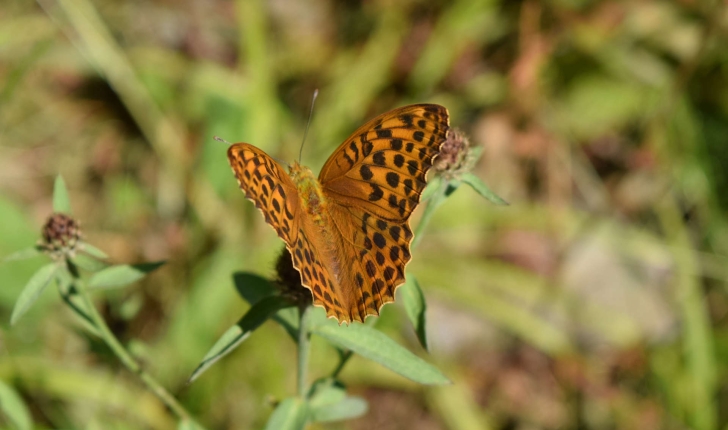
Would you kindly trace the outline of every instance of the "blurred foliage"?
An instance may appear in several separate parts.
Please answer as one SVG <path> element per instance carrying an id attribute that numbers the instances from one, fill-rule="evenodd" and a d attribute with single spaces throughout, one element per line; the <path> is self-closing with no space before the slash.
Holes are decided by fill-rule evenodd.
<path id="1" fill-rule="evenodd" d="M 53 180 L 58 173 L 65 177 L 86 240 L 106 251 L 114 262 L 169 261 L 137 286 L 105 295 L 100 306 L 112 330 L 162 383 L 208 428 L 263 428 L 272 409 L 264 398 L 280 399 L 294 391 L 295 348 L 278 325 L 266 323 L 243 345 L 188 387 L 184 383 L 215 340 L 248 308 L 235 292 L 232 273 L 250 270 L 270 277 L 281 242 L 236 187 L 221 146 L 212 136 L 253 143 L 281 160 L 296 160 L 313 89 L 321 92 L 302 160 L 316 171 L 338 143 L 368 117 L 411 102 L 433 102 L 448 106 L 452 119 L 484 153 L 474 172 L 512 205 L 504 208 L 487 204 L 468 187 L 460 187 L 434 215 L 410 266 L 428 298 L 428 345 L 433 359 L 455 384 L 444 387 L 421 387 L 356 356 L 340 376 L 353 393 L 369 401 L 369 412 L 359 420 L 319 428 L 526 429 L 725 429 L 728 425 L 728 193 L 728 57 L 728 9 L 718 1 L 475 0 L 387 1 L 276 0 L 115 2 L 106 0 L 9 0 L 0 4 L 0 251 L 2 257 L 33 243 L 52 207 Z M 44 263 L 34 260 L 0 267 L 0 373 L 4 397 L 29 405 L 0 423 L 13 426 L 30 415 L 37 428 L 172 428 L 175 422 L 97 340 L 86 336 L 50 291 L 10 330 L 12 306 L 29 276 Z M 418 342 L 399 304 L 386 306 L 379 326 L 417 352 Z M 312 377 L 328 374 L 336 363 L 333 351 L 325 342 L 313 340 Z"/>

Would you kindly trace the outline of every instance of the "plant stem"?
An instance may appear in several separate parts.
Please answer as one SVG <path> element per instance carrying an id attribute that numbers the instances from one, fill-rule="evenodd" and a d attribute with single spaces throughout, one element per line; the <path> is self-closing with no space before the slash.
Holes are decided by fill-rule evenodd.
<path id="1" fill-rule="evenodd" d="M 298 394 L 301 399 L 305 399 L 308 387 L 306 383 L 307 377 L 307 371 L 310 346 L 309 318 L 311 306 L 299 307 L 299 321 L 298 344 L 298 365 L 297 382 Z"/>
<path id="2" fill-rule="evenodd" d="M 340 358 L 339 364 L 336 368 L 332 373 L 331 377 L 335 379 L 343 369 L 345 365 L 354 353 L 350 350 L 346 350 L 348 351 L 343 352 Z"/>
<path id="3" fill-rule="evenodd" d="M 153 394 L 154 394 L 181 420 L 193 421 L 191 416 L 179 402 L 175 398 L 135 361 L 131 355 L 118 340 L 111 331 L 100 314 L 98 312 L 86 288 L 81 279 L 75 278 L 74 280 L 78 291 L 83 299 L 86 309 L 87 315 L 98 330 L 98 334 L 120 360 L 131 372 L 136 374 Z"/>

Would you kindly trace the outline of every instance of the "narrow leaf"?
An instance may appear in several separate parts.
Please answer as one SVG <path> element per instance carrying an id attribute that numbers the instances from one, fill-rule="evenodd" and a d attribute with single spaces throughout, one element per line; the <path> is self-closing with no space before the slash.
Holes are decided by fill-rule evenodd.
<path id="1" fill-rule="evenodd" d="M 20 395 L 11 387 L 0 380 L 0 414 L 6 417 L 13 427 L 19 430 L 32 430 L 32 420 L 28 409 Z"/>
<path id="2" fill-rule="evenodd" d="M 249 309 L 247 313 L 241 318 L 237 324 L 233 326 L 225 332 L 205 356 L 188 380 L 188 384 L 192 382 L 216 362 L 226 355 L 231 352 L 239 345 L 248 338 L 251 333 L 279 310 L 292 305 L 281 296 L 269 296 L 259 301 Z"/>
<path id="3" fill-rule="evenodd" d="M 305 403 L 300 399 L 295 397 L 291 397 L 284 400 L 277 406 L 266 425 L 265 430 L 303 430 L 307 422 L 307 412 Z"/>
<path id="4" fill-rule="evenodd" d="M 82 242 L 80 246 L 80 250 L 96 258 L 101 259 L 106 259 L 109 257 L 105 252 L 86 242 Z"/>
<path id="5" fill-rule="evenodd" d="M 362 324 L 353 324 L 347 327 L 333 324 L 326 324 L 314 328 L 313 332 L 339 346 L 349 349 L 362 356 L 378 363 L 407 378 L 419 383 L 431 385 L 439 385 L 451 383 L 438 369 L 420 358 L 398 344 L 378 330 Z"/>
<path id="6" fill-rule="evenodd" d="M 21 293 L 13 309 L 11 317 L 11 325 L 14 325 L 17 321 L 35 302 L 51 280 L 60 266 L 56 263 L 50 263 L 38 269 L 28 282 Z"/>
<path id="7" fill-rule="evenodd" d="M 358 396 L 346 396 L 345 398 L 336 403 L 312 410 L 311 413 L 313 422 L 327 422 L 344 420 L 356 418 L 365 414 L 369 408 L 366 400 Z"/>
<path id="8" fill-rule="evenodd" d="M 243 272 L 236 272 L 233 276 L 233 281 L 238 294 L 251 305 L 253 305 L 265 297 L 275 294 L 277 289 L 266 279 L 260 276 L 254 274 Z"/>
<path id="9" fill-rule="evenodd" d="M 397 289 L 397 291 L 403 304 L 408 317 L 412 324 L 419 342 L 424 349 L 428 350 L 426 331 L 426 309 L 427 307 L 424 295 L 415 277 L 408 273 L 406 283 Z"/>
<path id="10" fill-rule="evenodd" d="M 368 408 L 367 402 L 363 398 L 357 397 L 347 396 L 345 388 L 337 381 L 330 379 L 316 381 L 312 389 L 313 393 L 310 397 L 308 404 L 313 422 L 325 422 L 342 420 L 355 418 L 364 414 Z"/>
<path id="11" fill-rule="evenodd" d="M 326 405 L 336 403 L 342 400 L 346 397 L 346 391 L 343 385 L 335 379 L 330 377 L 317 380 L 313 383 L 308 395 L 309 401 L 309 406 L 312 408 L 317 408 Z"/>
<path id="12" fill-rule="evenodd" d="M 203 430 L 205 429 L 191 419 L 185 419 L 181 421 L 180 421 L 177 427 L 177 430 Z"/>
<path id="13" fill-rule="evenodd" d="M 70 201 L 67 189 L 64 181 L 61 175 L 58 175 L 55 180 L 54 186 L 53 199 L 53 208 L 54 212 L 58 212 L 67 214 L 71 214 L 71 208 Z"/>
<path id="14" fill-rule="evenodd" d="M 509 205 L 507 202 L 498 196 L 492 191 L 491 191 L 487 185 L 476 176 L 471 173 L 466 173 L 460 178 L 463 182 L 469 185 L 477 192 L 482 196 L 493 203 L 502 206 Z"/>
<path id="15" fill-rule="evenodd" d="M 2 263 L 27 259 L 43 254 L 41 250 L 38 246 L 34 246 L 18 251 L 14 252 L 14 253 L 7 256 L 1 260 Z"/>
<path id="16" fill-rule="evenodd" d="M 88 284 L 89 288 L 111 288 L 124 286 L 130 284 L 139 280 L 151 272 L 162 266 L 166 262 L 160 262 L 136 264 L 132 265 L 115 265 L 102 270 L 92 276 Z"/>
<path id="17" fill-rule="evenodd" d="M 89 255 L 78 253 L 73 257 L 71 258 L 72 262 L 78 267 L 87 271 L 92 272 L 98 272 L 111 266 L 107 263 L 99 260 Z"/>

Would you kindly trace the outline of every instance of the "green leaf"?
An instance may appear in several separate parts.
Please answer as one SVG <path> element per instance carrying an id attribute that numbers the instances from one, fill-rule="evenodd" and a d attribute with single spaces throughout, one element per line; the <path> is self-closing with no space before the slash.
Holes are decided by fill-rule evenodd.
<path id="1" fill-rule="evenodd" d="M 397 292 L 400 296 L 400 299 L 404 305 L 406 313 L 414 328 L 419 342 L 424 349 L 428 350 L 426 331 L 426 309 L 427 307 L 424 295 L 415 277 L 408 273 L 405 284 L 398 288 Z"/>
<path id="2" fill-rule="evenodd" d="M 205 429 L 191 419 L 185 419 L 181 421 L 180 421 L 177 427 L 177 430 L 203 430 Z"/>
<path id="3" fill-rule="evenodd" d="M 302 400 L 296 397 L 289 397 L 281 402 L 276 408 L 269 419 L 267 424 L 264 430 L 303 430 L 308 420 L 308 415 L 306 405 Z"/>
<path id="4" fill-rule="evenodd" d="M 253 305 L 263 298 L 276 294 L 278 290 L 273 285 L 269 280 L 254 274 L 242 272 L 236 272 L 233 276 L 235 287 L 239 295 L 250 304 Z M 282 326 L 293 340 L 297 343 L 298 337 L 298 312 L 294 309 L 282 309 L 272 319 Z"/>
<path id="5" fill-rule="evenodd" d="M 355 396 L 347 396 L 345 389 L 337 381 L 330 379 L 317 381 L 312 389 L 313 393 L 310 397 L 308 404 L 313 422 L 326 422 L 343 420 L 355 418 L 364 414 L 368 408 L 367 402 L 362 398 Z"/>
<path id="6" fill-rule="evenodd" d="M 4 263 L 6 262 L 22 260 L 31 258 L 42 254 L 41 248 L 38 246 L 33 246 L 13 253 L 3 258 L 0 262 Z"/>
<path id="7" fill-rule="evenodd" d="M 46 265 L 42 267 L 33 275 L 24 288 L 15 304 L 11 317 L 11 325 L 14 325 L 17 321 L 32 305 L 35 302 L 54 276 L 60 265 L 54 262 Z"/>
<path id="8" fill-rule="evenodd" d="M 11 423 L 13 427 L 19 430 L 32 430 L 32 420 L 28 409 L 20 395 L 11 387 L 0 380 L 0 411 L 7 419 Z"/>
<path id="9" fill-rule="evenodd" d="M 471 173 L 466 173 L 462 175 L 461 180 L 465 183 L 469 185 L 477 192 L 482 196 L 494 204 L 504 206 L 509 204 L 493 192 L 489 188 L 485 183 L 481 181 L 478 177 Z"/>
<path id="10" fill-rule="evenodd" d="M 82 242 L 80 245 L 80 250 L 96 258 L 101 259 L 107 259 L 108 255 L 104 252 L 98 248 L 86 242 Z"/>
<path id="11" fill-rule="evenodd" d="M 468 157 L 472 164 L 470 165 L 474 165 L 480 158 L 485 147 L 478 145 L 474 146 L 471 146 L 469 152 L 469 157 Z"/>
<path id="12" fill-rule="evenodd" d="M 459 181 L 451 181 L 449 182 L 448 182 L 446 187 L 444 193 L 443 192 L 444 197 L 448 197 L 454 193 L 459 187 L 462 183 Z"/>
<path id="13" fill-rule="evenodd" d="M 114 265 L 100 271 L 92 276 L 88 283 L 88 287 L 93 289 L 121 287 L 130 284 L 139 280 L 162 265 L 166 262 L 160 261 L 161 262 L 145 263 L 130 265 Z"/>
<path id="14" fill-rule="evenodd" d="M 256 303 L 265 297 L 275 294 L 277 290 L 268 280 L 260 276 L 254 274 L 242 272 L 236 272 L 233 276 L 235 287 L 239 295 L 251 305 Z"/>
<path id="15" fill-rule="evenodd" d="M 307 396 L 309 405 L 311 407 L 319 407 L 324 405 L 336 403 L 346 397 L 346 391 L 344 386 L 336 379 L 329 377 L 325 377 L 314 382 L 311 387 Z"/>
<path id="16" fill-rule="evenodd" d="M 252 306 L 239 322 L 226 331 L 208 352 L 190 377 L 188 383 L 192 382 L 196 379 L 217 361 L 232 351 L 245 340 L 249 337 L 251 333 L 279 310 L 293 305 L 281 296 L 270 296 L 262 299 Z"/>
<path id="17" fill-rule="evenodd" d="M 57 175 L 54 185 L 53 200 L 53 208 L 54 212 L 58 212 L 62 213 L 71 214 L 71 208 L 70 201 L 67 189 L 64 181 L 61 175 Z"/>
<path id="18" fill-rule="evenodd" d="M 362 356 L 378 363 L 403 376 L 416 382 L 429 385 L 439 385 L 451 383 L 438 369 L 420 358 L 398 344 L 378 330 L 362 324 L 353 324 L 349 326 L 339 326 L 335 324 L 326 324 L 314 328 L 312 332 L 339 346 L 349 349 Z"/>
<path id="19" fill-rule="evenodd" d="M 99 260 L 89 255 L 78 253 L 70 259 L 78 267 L 87 271 L 94 272 L 98 272 L 111 266 L 107 263 Z"/>
<path id="20" fill-rule="evenodd" d="M 365 414 L 368 409 L 368 404 L 366 400 L 358 396 L 347 396 L 339 402 L 316 409 L 311 412 L 313 421 L 318 422 L 327 422 L 344 420 L 356 418 Z"/>

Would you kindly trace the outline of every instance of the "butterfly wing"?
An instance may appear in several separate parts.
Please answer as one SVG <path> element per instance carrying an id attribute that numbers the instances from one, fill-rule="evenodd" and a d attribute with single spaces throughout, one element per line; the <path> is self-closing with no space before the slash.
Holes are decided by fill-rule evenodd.
<path id="1" fill-rule="evenodd" d="M 383 304 L 393 301 L 395 288 L 404 282 L 404 267 L 410 259 L 409 245 L 413 237 L 408 221 L 426 184 L 426 174 L 446 137 L 449 129 L 449 117 L 446 107 L 430 104 L 419 104 L 402 107 L 376 117 L 355 131 L 332 155 L 321 170 L 319 180 L 331 207 L 332 218 L 342 236 L 341 260 L 353 262 L 353 269 L 345 271 L 343 282 L 353 290 L 353 299 L 344 304 L 354 320 L 362 321 L 366 315 L 377 314 Z"/>
<path id="2" fill-rule="evenodd" d="M 412 211 L 419 201 L 419 196 L 426 184 L 425 176 L 446 137 L 449 126 L 448 110 L 440 105 L 420 104 L 402 107 L 376 117 L 355 131 L 332 155 L 321 170 L 319 180 L 327 195 L 342 205 L 359 207 L 386 220 L 401 221 L 408 219 Z"/>
<path id="3" fill-rule="evenodd" d="M 296 242 L 299 230 L 299 217 L 298 192 L 290 177 L 280 165 L 263 151 L 251 145 L 244 143 L 237 143 L 230 146 L 227 153 L 229 162 L 241 188 L 245 194 L 263 214 L 266 222 L 274 228 L 279 236 L 290 246 Z"/>
<path id="4" fill-rule="evenodd" d="M 298 191 L 291 178 L 278 163 L 260 149 L 246 143 L 237 143 L 228 148 L 228 159 L 240 186 L 246 195 L 263 214 L 266 222 L 274 228 L 280 238 L 284 240 L 292 258 L 293 265 L 300 272 L 302 285 L 309 289 L 312 293 L 314 304 L 324 307 L 328 316 L 334 316 L 341 321 L 344 317 L 345 313 L 338 299 L 329 293 L 333 288 L 332 277 L 320 253 L 323 246 L 318 241 L 311 221 L 300 208 L 300 200 Z"/>

